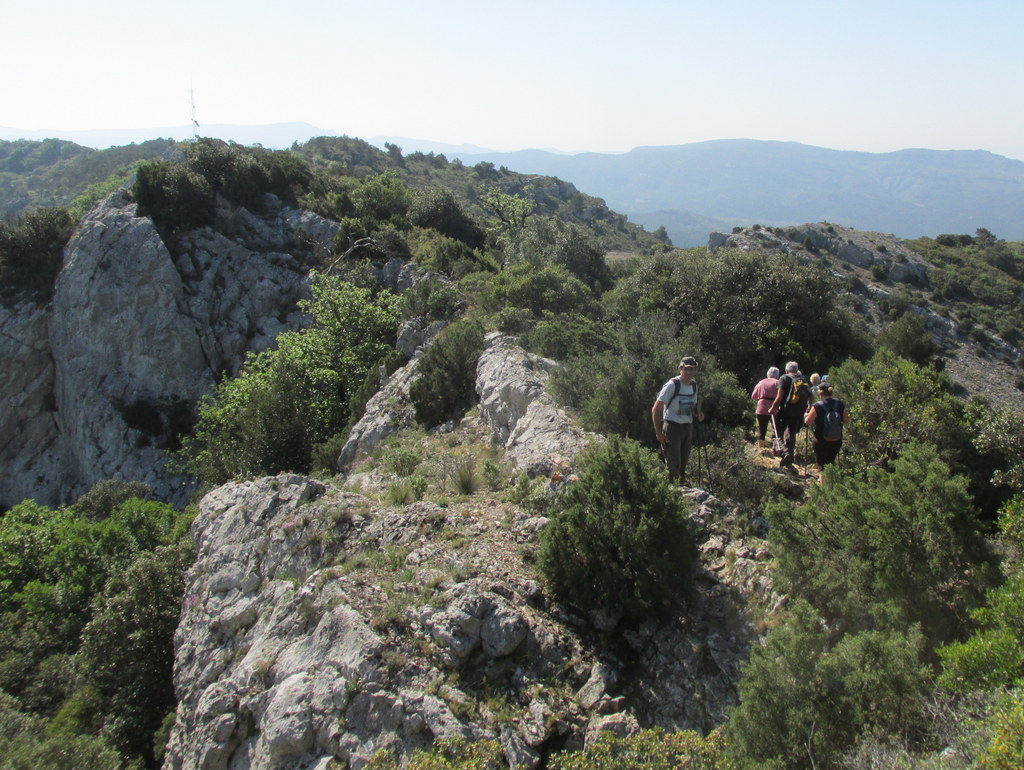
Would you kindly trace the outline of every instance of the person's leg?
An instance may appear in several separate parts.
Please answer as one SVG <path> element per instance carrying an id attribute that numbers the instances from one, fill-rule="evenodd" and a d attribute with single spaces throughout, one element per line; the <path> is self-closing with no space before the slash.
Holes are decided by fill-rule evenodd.
<path id="1" fill-rule="evenodd" d="M 785 453 L 780 461 L 780 466 L 792 467 L 795 460 L 795 455 L 796 443 L 802 422 L 799 418 L 787 417 L 783 417 L 783 435 L 786 449 Z"/>
<path id="2" fill-rule="evenodd" d="M 687 465 L 691 450 L 693 435 L 693 423 L 688 423 L 680 425 L 681 430 L 680 453 L 680 480 L 686 481 L 686 473 Z"/>
<path id="3" fill-rule="evenodd" d="M 670 421 L 665 421 L 662 426 L 667 439 L 664 446 L 665 456 L 671 482 L 675 482 L 679 480 L 681 475 L 680 454 L 681 444 L 681 424 Z"/>
<path id="4" fill-rule="evenodd" d="M 766 438 L 767 428 L 771 416 L 767 415 L 757 414 L 756 417 L 758 425 L 758 446 L 763 446 Z"/>

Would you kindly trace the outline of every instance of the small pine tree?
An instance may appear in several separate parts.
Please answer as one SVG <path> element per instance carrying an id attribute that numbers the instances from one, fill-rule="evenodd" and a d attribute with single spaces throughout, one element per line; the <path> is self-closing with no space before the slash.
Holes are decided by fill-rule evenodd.
<path id="1" fill-rule="evenodd" d="M 557 594 L 585 609 L 603 612 L 612 617 L 641 617 L 661 607 L 684 590 L 694 555 L 694 543 L 681 499 L 671 487 L 663 467 L 649 450 L 632 440 L 613 435 L 604 443 L 593 446 L 581 455 L 579 479 L 565 489 L 555 503 L 555 512 L 541 536 L 539 567 Z"/>

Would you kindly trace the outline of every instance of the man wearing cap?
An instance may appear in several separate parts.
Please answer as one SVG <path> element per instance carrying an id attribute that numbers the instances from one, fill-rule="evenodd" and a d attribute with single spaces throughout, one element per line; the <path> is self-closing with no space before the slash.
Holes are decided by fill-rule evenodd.
<path id="1" fill-rule="evenodd" d="M 689 356 L 682 359 L 679 365 L 679 376 L 671 379 L 663 386 L 651 410 L 657 440 L 663 446 L 671 481 L 685 483 L 685 471 L 692 444 L 693 420 L 703 421 L 704 417 L 696 383 L 694 379 L 698 364 L 694 357 Z"/>

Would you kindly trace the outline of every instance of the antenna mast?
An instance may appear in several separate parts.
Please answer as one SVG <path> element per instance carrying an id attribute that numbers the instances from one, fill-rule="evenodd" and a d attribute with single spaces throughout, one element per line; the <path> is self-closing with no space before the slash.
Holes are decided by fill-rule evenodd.
<path id="1" fill-rule="evenodd" d="M 191 120 L 192 126 L 193 141 L 198 142 L 198 134 L 199 124 L 196 117 L 196 113 L 194 93 L 194 89 L 190 81 Z"/>

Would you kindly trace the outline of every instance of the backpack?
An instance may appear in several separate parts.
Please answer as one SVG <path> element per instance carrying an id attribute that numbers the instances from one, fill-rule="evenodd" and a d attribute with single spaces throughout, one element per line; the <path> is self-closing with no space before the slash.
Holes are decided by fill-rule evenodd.
<path id="1" fill-rule="evenodd" d="M 672 396 L 665 405 L 664 410 L 667 413 L 670 406 L 676 397 L 679 396 L 682 382 L 677 378 L 673 378 L 674 386 L 674 391 Z M 698 389 L 697 388 L 697 382 L 693 381 L 690 385 L 692 386 L 694 402 L 696 405 Z"/>
<path id="2" fill-rule="evenodd" d="M 787 404 L 791 406 L 799 405 L 802 409 L 811 396 L 809 383 L 803 379 L 803 374 L 797 373 L 784 375 L 790 378 L 792 384 L 789 393 Z"/>
<path id="3" fill-rule="evenodd" d="M 838 441 L 843 439 L 843 424 L 841 403 L 834 400 L 822 402 L 825 410 L 822 422 L 821 437 L 826 441 Z"/>

